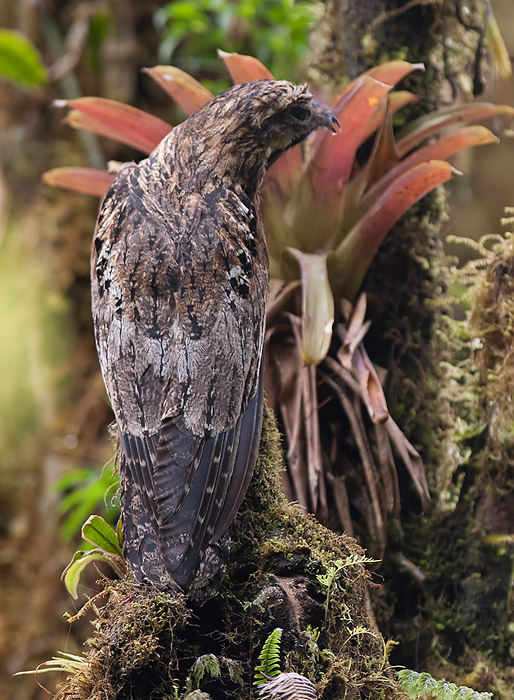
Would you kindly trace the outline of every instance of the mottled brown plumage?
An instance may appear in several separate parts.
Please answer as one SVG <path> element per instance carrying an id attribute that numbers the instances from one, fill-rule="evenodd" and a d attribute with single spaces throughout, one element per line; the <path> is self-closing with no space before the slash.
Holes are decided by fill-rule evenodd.
<path id="1" fill-rule="evenodd" d="M 313 103 L 307 88 L 284 81 L 261 81 L 235 86 L 215 98 L 170 133 L 144 162 L 124 166 L 103 200 L 92 249 L 92 302 L 97 346 L 104 380 L 115 414 L 121 445 L 122 515 L 125 553 L 137 580 L 167 588 L 177 582 L 194 601 L 203 602 L 217 592 L 224 573 L 229 547 L 228 529 L 244 497 L 256 459 L 262 416 L 262 384 L 259 380 L 268 276 L 266 245 L 257 205 L 257 193 L 267 167 L 280 153 L 319 126 L 332 127 L 333 117 Z"/>

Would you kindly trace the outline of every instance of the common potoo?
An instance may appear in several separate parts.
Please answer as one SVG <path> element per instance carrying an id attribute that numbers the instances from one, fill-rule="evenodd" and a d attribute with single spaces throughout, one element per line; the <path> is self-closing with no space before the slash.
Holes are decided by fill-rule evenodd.
<path id="1" fill-rule="evenodd" d="M 97 348 L 104 380 L 115 416 L 120 438 L 121 503 L 125 555 L 138 581 L 146 581 L 164 589 L 176 583 L 194 600 L 202 603 L 218 591 L 230 550 L 228 529 L 240 506 L 254 468 L 261 429 L 262 403 L 261 361 L 268 276 L 267 250 L 258 207 L 258 190 L 270 162 L 321 125 L 333 129 L 335 118 L 313 102 L 309 89 L 283 81 L 258 81 L 235 86 L 216 97 L 168 134 L 147 159 L 124 166 L 110 188 L 101 206 L 92 249 L 92 302 Z"/>

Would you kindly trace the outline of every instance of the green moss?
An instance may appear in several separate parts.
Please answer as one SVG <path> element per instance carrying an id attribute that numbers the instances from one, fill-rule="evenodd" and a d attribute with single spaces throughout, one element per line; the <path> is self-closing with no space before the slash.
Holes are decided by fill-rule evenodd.
<path id="1" fill-rule="evenodd" d="M 58 697 L 68 700 L 106 700 L 136 697 L 148 697 L 153 694 L 157 697 L 172 697 L 176 690 L 176 685 L 168 673 L 169 666 L 176 660 L 176 652 L 173 647 L 174 634 L 184 627 L 190 615 L 181 596 L 157 591 L 148 587 L 138 587 L 128 580 L 110 584 L 107 589 L 107 602 L 100 608 L 95 608 L 98 617 L 93 621 L 94 635 L 88 642 L 89 646 L 82 669 L 68 679 L 60 688 Z"/>

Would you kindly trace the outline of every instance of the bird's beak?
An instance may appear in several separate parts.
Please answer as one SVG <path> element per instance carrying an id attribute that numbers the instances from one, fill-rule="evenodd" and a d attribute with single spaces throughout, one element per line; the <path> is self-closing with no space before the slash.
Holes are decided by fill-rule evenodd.
<path id="1" fill-rule="evenodd" d="M 336 116 L 325 109 L 320 108 L 318 112 L 319 114 L 319 118 L 320 126 L 326 127 L 334 133 L 341 132 L 341 126 Z"/>
<path id="2" fill-rule="evenodd" d="M 325 118 L 323 125 L 330 129 L 334 134 L 338 131 L 341 132 L 341 126 L 336 116 L 331 113 L 328 113 Z"/>

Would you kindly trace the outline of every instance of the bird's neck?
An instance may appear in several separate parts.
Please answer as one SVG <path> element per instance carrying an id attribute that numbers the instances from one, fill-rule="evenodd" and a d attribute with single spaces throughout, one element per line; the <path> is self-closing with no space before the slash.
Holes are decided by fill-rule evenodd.
<path id="1" fill-rule="evenodd" d="M 195 134 L 188 139 L 189 134 L 178 134 L 178 127 L 161 144 L 151 157 L 159 160 L 160 168 L 164 176 L 169 173 L 181 188 L 191 191 L 202 191 L 206 185 L 215 182 L 227 189 L 242 188 L 252 200 L 255 197 L 264 178 L 270 156 L 267 149 L 258 149 L 241 139 L 221 138 L 216 132 L 205 134 Z"/>

